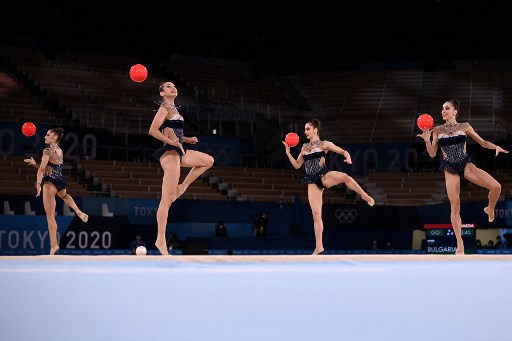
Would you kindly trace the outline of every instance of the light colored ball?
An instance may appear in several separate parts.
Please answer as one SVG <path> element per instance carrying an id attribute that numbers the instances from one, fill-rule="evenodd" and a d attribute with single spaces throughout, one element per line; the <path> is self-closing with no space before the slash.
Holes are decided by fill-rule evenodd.
<path id="1" fill-rule="evenodd" d="M 144 246 L 141 246 L 137 247 L 136 251 L 136 255 L 143 256 L 147 254 L 147 250 Z"/>

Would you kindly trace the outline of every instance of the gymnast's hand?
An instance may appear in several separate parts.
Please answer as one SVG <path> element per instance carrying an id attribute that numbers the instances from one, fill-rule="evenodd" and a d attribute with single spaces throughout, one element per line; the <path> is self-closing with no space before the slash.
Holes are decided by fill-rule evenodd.
<path id="1" fill-rule="evenodd" d="M 35 166 L 36 165 L 36 161 L 35 161 L 32 156 L 30 159 L 24 159 L 24 163 L 25 161 L 28 165 L 32 166 Z"/>
<path id="2" fill-rule="evenodd" d="M 423 133 L 421 134 L 417 134 L 417 137 L 419 137 L 423 138 L 425 142 L 429 142 L 430 141 L 430 137 L 432 132 L 432 129 L 428 130 L 430 129 L 425 128 L 424 130 L 423 128 Z"/>
<path id="3" fill-rule="evenodd" d="M 171 138 L 170 141 L 170 145 L 172 145 L 176 147 L 180 148 L 181 151 L 184 156 L 185 152 L 182 145 L 177 138 L 176 140 L 175 140 Z"/>
<path id="4" fill-rule="evenodd" d="M 497 156 L 500 152 L 505 153 L 509 153 L 509 151 L 505 150 L 499 146 L 497 144 L 495 149 L 496 153 L 495 155 Z"/>
<path id="5" fill-rule="evenodd" d="M 321 157 L 319 163 L 320 166 L 323 167 L 325 166 L 325 157 Z"/>
<path id="6" fill-rule="evenodd" d="M 183 148 L 182 144 L 178 142 L 177 141 L 175 146 L 179 147 L 181 150 L 183 155 L 185 155 L 186 152 L 185 151 Z"/>
<path id="7" fill-rule="evenodd" d="M 290 148 L 288 144 L 284 141 L 282 141 L 282 142 L 285 147 L 285 151 L 288 155 L 290 152 Z"/>
<path id="8" fill-rule="evenodd" d="M 195 137 L 192 137 L 188 138 L 187 143 L 192 144 L 197 144 L 198 142 L 198 138 L 194 136 Z"/>
<path id="9" fill-rule="evenodd" d="M 41 186 L 40 184 L 36 184 L 36 188 L 37 194 L 36 192 L 36 197 L 39 197 L 40 195 L 41 190 Z"/>

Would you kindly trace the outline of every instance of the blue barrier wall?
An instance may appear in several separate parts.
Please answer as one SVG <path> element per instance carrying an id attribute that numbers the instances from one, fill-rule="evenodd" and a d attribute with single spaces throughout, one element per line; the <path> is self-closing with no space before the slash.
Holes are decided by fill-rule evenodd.
<path id="1" fill-rule="evenodd" d="M 200 201 L 183 199 L 175 202 L 170 209 L 167 232 L 175 232 L 182 243 L 191 238 L 208 238 L 210 248 L 279 249 L 311 249 L 314 245 L 313 222 L 310 207 L 298 199 L 288 208 L 283 208 L 274 203 L 263 203 L 228 201 Z M 395 249 L 412 249 L 412 234 L 415 229 L 422 229 L 424 224 L 449 224 L 450 208 L 447 204 L 413 207 L 379 206 L 370 207 L 366 204 L 346 205 L 326 205 L 323 210 L 324 230 L 324 245 L 329 249 L 365 250 L 370 248 L 371 240 L 391 241 Z M 75 216 L 64 216 L 62 200 L 57 200 L 57 216 L 61 241 L 62 250 L 118 249 L 129 248 L 129 242 L 139 233 L 151 248 L 156 237 L 156 212 L 159 200 L 151 199 L 76 198 L 76 203 L 91 216 L 87 225 Z M 46 220 L 41 198 L 30 196 L 0 196 L 1 201 L 8 201 L 15 215 L 0 215 L 0 254 L 45 254 L 49 243 L 46 231 Z M 512 208 L 510 202 L 498 202 L 496 209 L 496 220 L 489 224 L 483 211 L 484 204 L 463 204 L 461 210 L 463 223 L 475 224 L 479 228 L 504 228 L 511 227 Z M 269 221 L 267 238 L 255 238 L 252 234 L 252 216 L 265 211 Z M 215 224 L 220 220 L 224 221 L 229 233 L 229 238 L 215 237 Z M 36 216 L 24 216 L 25 202 L 29 202 Z M 113 217 L 102 217 L 102 207 L 105 203 Z"/>

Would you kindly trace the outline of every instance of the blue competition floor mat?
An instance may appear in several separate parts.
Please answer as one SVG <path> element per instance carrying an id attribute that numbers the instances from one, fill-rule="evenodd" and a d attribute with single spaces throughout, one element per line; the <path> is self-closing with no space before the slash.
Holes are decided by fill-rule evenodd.
<path id="1" fill-rule="evenodd" d="M 0 340 L 85 340 L 301 340 L 483 340 L 503 337 L 503 328 L 508 325 L 512 296 L 512 255 L 351 255 L 297 256 L 213 256 L 0 256 Z"/>

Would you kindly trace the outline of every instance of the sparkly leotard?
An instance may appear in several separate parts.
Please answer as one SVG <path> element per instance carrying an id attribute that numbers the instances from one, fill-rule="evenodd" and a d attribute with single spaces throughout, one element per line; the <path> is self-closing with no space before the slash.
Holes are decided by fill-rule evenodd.
<path id="1" fill-rule="evenodd" d="M 66 189 L 67 185 L 62 173 L 63 154 L 59 147 L 55 148 L 50 147 L 43 149 L 43 155 L 49 155 L 49 160 L 47 164 L 47 168 L 44 174 L 41 183 L 41 187 L 46 182 L 52 183 L 57 189 L 59 191 Z"/>
<path id="2" fill-rule="evenodd" d="M 319 140 L 318 141 L 307 143 L 303 145 L 303 149 L 304 167 L 306 174 L 303 180 L 303 183 L 308 184 L 316 184 L 318 188 L 322 189 L 326 187 L 322 184 L 322 177 L 330 170 L 324 165 L 320 165 L 321 158 L 326 156 L 326 155 L 322 148 L 323 141 Z"/>
<path id="3" fill-rule="evenodd" d="M 464 171 L 467 164 L 471 162 L 470 156 L 466 153 L 466 131 L 469 127 L 469 123 L 444 124 L 435 128 L 437 132 L 438 143 L 442 151 L 439 170 L 443 172 L 446 171 L 450 173 L 457 174 L 462 177 L 464 176 Z"/>
<path id="4" fill-rule="evenodd" d="M 181 145 L 183 142 L 183 136 L 184 120 L 182 116 L 176 111 L 176 112 L 170 119 L 166 119 L 163 123 L 159 129 L 163 134 L 165 128 L 172 128 Z M 175 146 L 168 144 L 164 143 L 162 147 L 158 148 L 152 155 L 155 159 L 160 160 L 160 158 L 166 151 L 171 150 L 176 150 L 181 158 L 183 154 L 182 153 L 181 149 Z"/>

